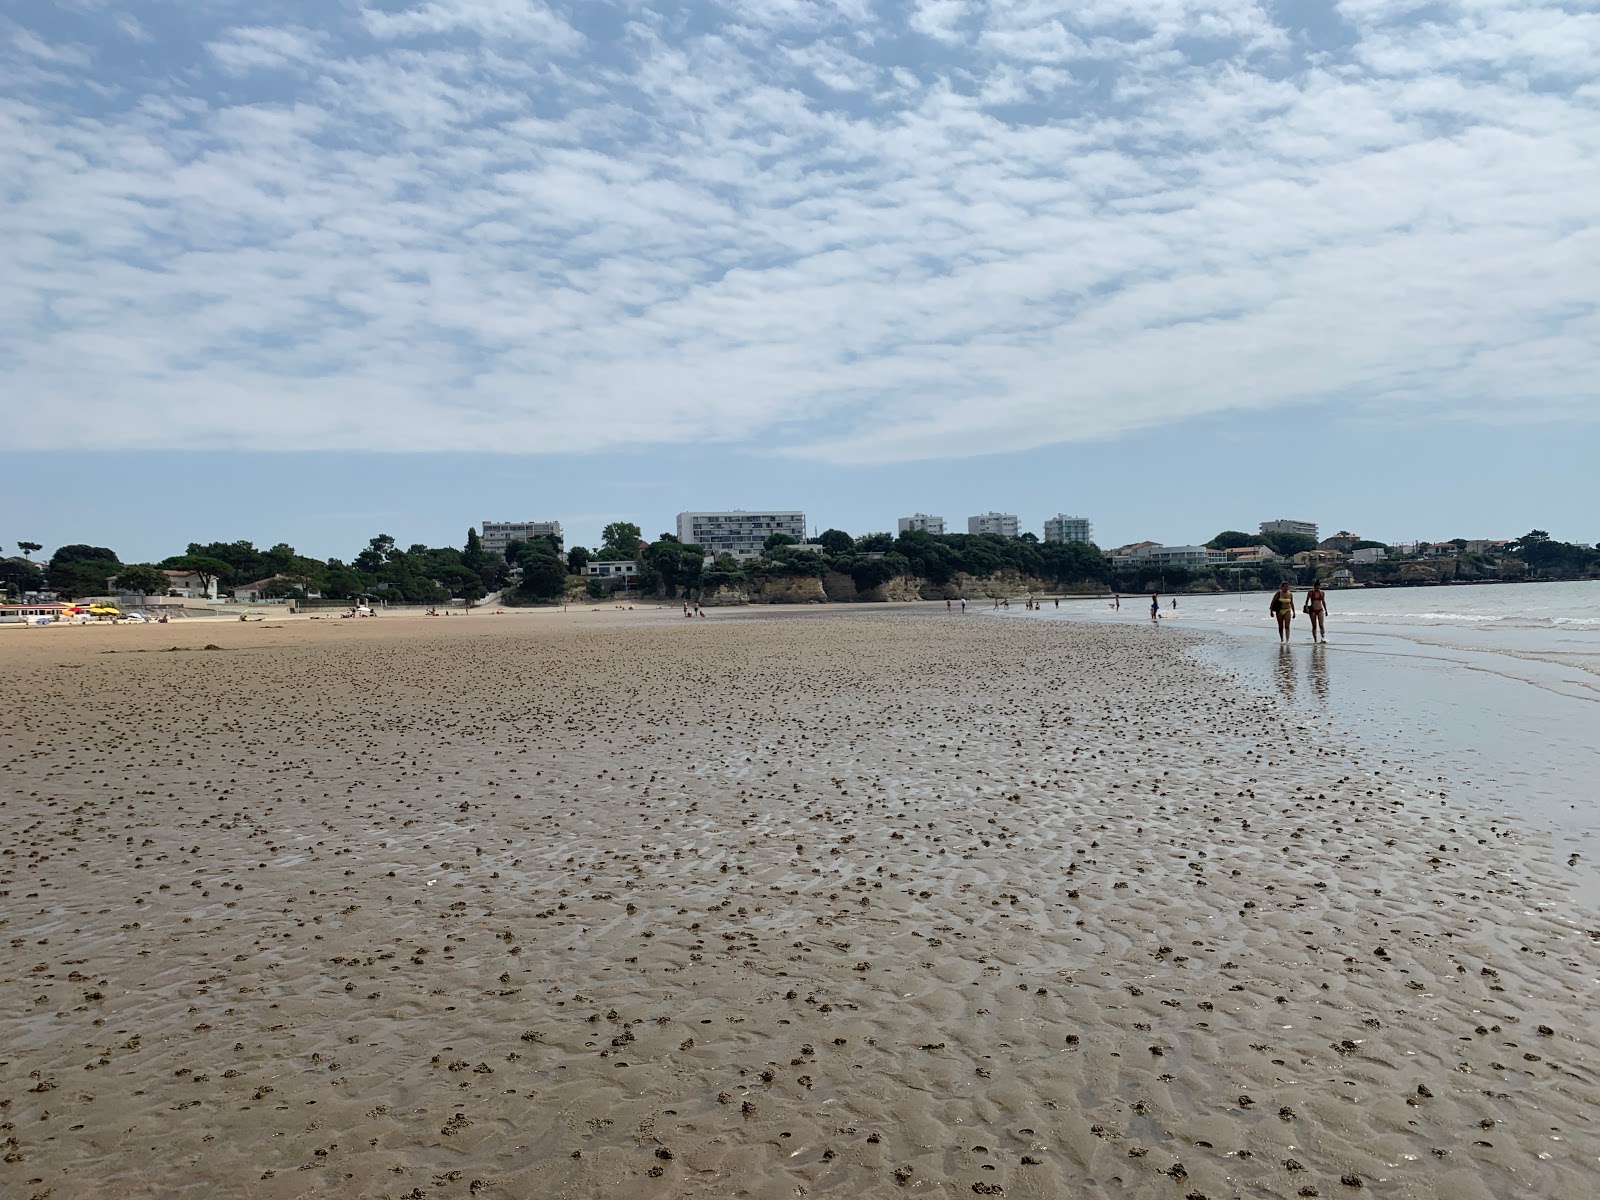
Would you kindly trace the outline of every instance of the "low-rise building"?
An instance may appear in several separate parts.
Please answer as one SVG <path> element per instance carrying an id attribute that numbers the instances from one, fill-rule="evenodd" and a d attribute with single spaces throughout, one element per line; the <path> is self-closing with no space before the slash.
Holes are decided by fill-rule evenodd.
<path id="1" fill-rule="evenodd" d="M 508 544 L 512 541 L 528 541 L 540 537 L 549 537 L 555 540 L 558 552 L 564 552 L 564 539 L 560 521 L 496 521 L 484 520 L 480 528 L 480 537 L 485 550 L 504 556 Z"/>
<path id="2" fill-rule="evenodd" d="M 1350 562 L 1357 565 L 1371 565 L 1384 560 L 1387 556 L 1388 550 L 1384 547 L 1364 547 L 1352 551 L 1350 555 Z"/>
<path id="3" fill-rule="evenodd" d="M 701 545 L 710 559 L 721 553 L 728 553 L 741 560 L 750 560 L 761 555 L 767 537 L 780 532 L 802 543 L 805 539 L 806 520 L 803 512 L 729 510 L 720 512 L 682 512 L 677 515 L 677 536 L 682 543 Z"/>
<path id="4" fill-rule="evenodd" d="M 1268 546 L 1264 545 L 1229 548 L 1223 551 L 1227 562 L 1236 564 L 1263 563 L 1279 561 L 1281 557 Z"/>
<path id="5" fill-rule="evenodd" d="M 945 532 L 945 521 L 943 517 L 918 512 L 908 517 L 898 518 L 898 533 L 921 532 L 942 536 Z"/>
<path id="6" fill-rule="evenodd" d="M 1193 570 L 1228 563 L 1226 551 L 1196 545 L 1168 546 L 1151 542 L 1141 542 L 1114 551 L 1112 558 L 1113 566 L 1138 568 L 1147 567 L 1166 567 Z"/>
<path id="7" fill-rule="evenodd" d="M 634 560 L 594 560 L 586 563 L 583 570 L 585 576 L 592 577 L 629 580 L 638 576 L 638 563 Z"/>
<path id="8" fill-rule="evenodd" d="M 992 534 L 1009 538 L 1019 537 L 1019 518 L 1015 515 L 991 511 L 985 514 L 975 515 L 968 518 L 968 535 Z"/>
<path id="9" fill-rule="evenodd" d="M 1316 548 L 1322 550 L 1332 550 L 1344 553 L 1349 553 L 1353 551 L 1357 543 L 1362 540 L 1359 535 L 1353 534 L 1346 531 L 1341 532 L 1322 540 Z"/>
<path id="10" fill-rule="evenodd" d="M 1092 543 L 1092 523 L 1086 518 L 1060 514 L 1045 520 L 1043 528 L 1044 535 L 1043 540 L 1047 543 L 1066 543 L 1071 542 Z"/>
<path id="11" fill-rule="evenodd" d="M 217 599 L 217 583 L 216 578 L 187 570 L 168 569 L 163 572 L 169 580 L 168 594 L 175 594 L 180 597 L 194 599 Z"/>
<path id="12" fill-rule="evenodd" d="M 1319 565 L 1336 564 L 1344 562 L 1348 556 L 1336 551 L 1312 550 L 1294 554 L 1291 561 L 1297 565 Z"/>
<path id="13" fill-rule="evenodd" d="M 267 600 L 284 598 L 279 593 L 289 588 L 305 589 L 306 585 L 303 579 L 277 574 L 248 584 L 236 586 L 231 590 L 236 603 L 253 604 Z M 318 599 L 322 596 L 319 591 L 313 589 L 304 591 L 307 599 Z"/>

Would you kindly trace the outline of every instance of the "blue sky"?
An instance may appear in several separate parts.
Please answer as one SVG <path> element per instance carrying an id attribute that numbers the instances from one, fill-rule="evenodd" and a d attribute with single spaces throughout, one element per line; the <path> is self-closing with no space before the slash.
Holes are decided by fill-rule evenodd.
<path id="1" fill-rule="evenodd" d="M 1104 545 L 1146 537 L 1175 544 L 1285 514 L 1386 538 L 1515 535 L 1536 523 L 1561 537 L 1594 542 L 1600 379 L 1600 14 L 1588 0 L 1278 0 L 770 0 L 661 4 L 629 0 L 60 0 L 0 14 L 0 412 L 0 488 L 12 494 L 0 539 L 110 543 L 128 560 L 170 554 L 191 538 L 286 539 L 307 553 L 348 555 L 380 529 L 408 542 L 453 542 L 482 517 L 558 517 L 581 543 L 618 517 L 659 533 L 679 508 L 792 506 L 855 532 L 888 527 L 904 512 L 1018 511 L 1031 528 L 1058 510 L 1091 516 Z"/>

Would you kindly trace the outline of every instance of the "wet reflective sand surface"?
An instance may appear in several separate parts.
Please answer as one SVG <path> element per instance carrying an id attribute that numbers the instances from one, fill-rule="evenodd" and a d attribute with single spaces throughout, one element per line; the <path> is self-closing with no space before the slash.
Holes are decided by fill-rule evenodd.
<path id="1" fill-rule="evenodd" d="M 1340 742 L 1183 654 L 1184 638 L 1121 628 L 948 617 L 939 609 L 648 621 L 588 615 L 4 632 L 0 676 L 17 703 L 0 722 L 0 1193 L 10 1196 L 760 1197 L 814 1195 L 1591 1197 L 1600 1171 L 1600 918 L 1578 906 L 1514 820 L 1467 808 L 1429 771 Z"/>

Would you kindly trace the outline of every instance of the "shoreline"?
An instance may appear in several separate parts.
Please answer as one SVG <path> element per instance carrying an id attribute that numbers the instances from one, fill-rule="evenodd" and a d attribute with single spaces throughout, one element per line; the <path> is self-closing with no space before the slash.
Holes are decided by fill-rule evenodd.
<path id="1" fill-rule="evenodd" d="M 0 1072 L 8 1194 L 351 1195 L 642 1197 L 808 1193 L 1072 1195 L 1355 1194 L 1347 1176 L 1377 1195 L 1585 1198 L 1600 1160 L 1600 1037 L 1590 915 L 1561 875 L 1409 760 L 1378 761 L 1354 736 L 1306 742 L 1311 722 L 1187 656 L 1189 641 L 1081 622 L 947 621 L 924 608 L 848 605 L 831 612 L 719 611 L 703 622 L 638 610 L 604 622 L 369 621 L 171 626 L 17 644 L 0 677 L 32 700 L 0 724 L 5 949 L 0 949 Z"/>

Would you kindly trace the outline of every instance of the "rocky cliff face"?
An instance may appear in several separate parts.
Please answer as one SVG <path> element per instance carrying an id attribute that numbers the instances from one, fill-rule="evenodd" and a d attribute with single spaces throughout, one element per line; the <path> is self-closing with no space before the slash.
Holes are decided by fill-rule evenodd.
<path id="1" fill-rule="evenodd" d="M 749 591 L 749 603 L 824 603 L 827 599 L 821 579 L 814 577 L 774 577 L 755 580 Z"/>
<path id="2" fill-rule="evenodd" d="M 853 602 L 860 598 L 859 594 L 853 579 L 848 575 L 835 571 L 828 571 L 823 575 L 822 584 L 826 598 L 831 602 Z"/>
<path id="3" fill-rule="evenodd" d="M 743 589 L 725 586 L 702 593 L 699 601 L 702 607 L 717 607 L 743 605 L 750 604 L 749 595 Z"/>

